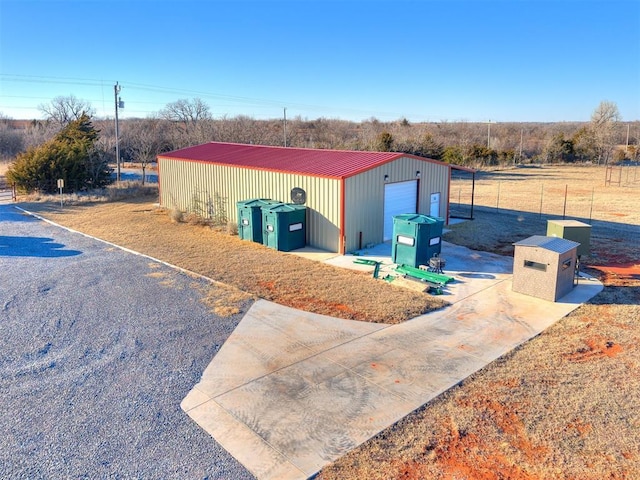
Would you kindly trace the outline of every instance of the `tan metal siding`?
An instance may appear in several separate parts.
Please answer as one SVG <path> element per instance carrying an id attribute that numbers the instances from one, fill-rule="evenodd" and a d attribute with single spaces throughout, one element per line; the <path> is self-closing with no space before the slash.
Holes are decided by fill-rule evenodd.
<path id="1" fill-rule="evenodd" d="M 159 158 L 160 165 L 161 205 L 167 208 L 176 207 L 184 211 L 192 211 L 197 201 L 201 205 L 215 204 L 216 194 L 224 199 L 229 221 L 237 221 L 236 202 L 256 198 L 267 198 L 289 203 L 291 188 L 300 187 L 307 192 L 307 244 L 334 252 L 339 250 L 340 202 L 340 180 L 251 169 Z"/>
<path id="2" fill-rule="evenodd" d="M 370 243 L 379 245 L 383 240 L 384 218 L 384 176 L 389 175 L 389 182 L 398 182 L 416 179 L 416 172 L 420 170 L 420 177 L 418 197 L 418 213 L 429 215 L 430 203 L 430 194 L 441 192 L 440 216 L 445 217 L 447 210 L 447 203 L 449 196 L 449 179 L 450 171 L 449 166 L 407 157 L 404 157 L 346 179 L 345 192 L 345 251 L 350 252 L 365 246 Z M 360 232 L 362 232 L 362 245 L 360 245 Z"/>

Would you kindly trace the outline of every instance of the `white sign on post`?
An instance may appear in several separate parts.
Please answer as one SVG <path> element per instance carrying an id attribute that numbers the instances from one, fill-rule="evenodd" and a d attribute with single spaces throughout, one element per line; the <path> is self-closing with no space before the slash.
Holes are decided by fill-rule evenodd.
<path id="1" fill-rule="evenodd" d="M 57 182 L 57 186 L 59 190 L 60 196 L 60 202 L 61 208 L 63 205 L 63 193 L 64 183 L 64 179 L 58 179 Z"/>

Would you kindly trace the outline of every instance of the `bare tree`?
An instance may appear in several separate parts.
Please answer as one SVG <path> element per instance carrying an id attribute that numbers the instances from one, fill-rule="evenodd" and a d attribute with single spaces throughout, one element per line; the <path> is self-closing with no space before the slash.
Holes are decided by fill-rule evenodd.
<path id="1" fill-rule="evenodd" d="M 163 130 L 164 123 L 158 119 L 148 119 L 144 120 L 138 120 L 128 125 L 125 141 L 128 155 L 135 161 L 140 163 L 142 171 L 142 184 L 144 185 L 146 178 L 146 170 L 148 165 L 155 160 L 156 156 L 162 151 L 165 144 Z"/>
<path id="2" fill-rule="evenodd" d="M 189 144 L 200 143 L 210 140 L 212 136 L 211 121 L 212 118 L 209 106 L 202 100 L 196 97 L 192 100 L 182 99 L 168 104 L 160 113 L 160 117 L 168 121 L 176 127 L 178 138 L 174 138 L 173 143 L 178 146 L 184 146 Z"/>
<path id="3" fill-rule="evenodd" d="M 79 119 L 84 114 L 91 118 L 95 115 L 95 110 L 88 101 L 79 99 L 72 94 L 68 96 L 59 96 L 55 98 L 48 104 L 42 104 L 38 107 L 41 112 L 43 112 L 47 120 L 57 123 L 60 126 L 65 126 L 71 122 Z"/>
<path id="4" fill-rule="evenodd" d="M 603 163 L 607 165 L 613 153 L 615 145 L 614 139 L 615 133 L 615 128 L 621 119 L 621 117 L 616 103 L 608 101 L 602 101 L 594 111 L 591 117 L 591 121 L 589 130 L 591 134 L 595 154 L 598 164 Z"/>
<path id="5" fill-rule="evenodd" d="M 24 137 L 17 129 L 13 127 L 10 117 L 6 116 L 0 111 L 0 159 L 13 158 L 24 149 Z"/>

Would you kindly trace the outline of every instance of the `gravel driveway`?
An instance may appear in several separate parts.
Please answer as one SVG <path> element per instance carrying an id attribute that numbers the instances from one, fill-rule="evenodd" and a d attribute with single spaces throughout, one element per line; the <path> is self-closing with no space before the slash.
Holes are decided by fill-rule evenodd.
<path id="1" fill-rule="evenodd" d="M 153 261 L 28 217 L 8 205 L 0 205 L 0 433 L 0 478 L 40 478 L 245 479 L 254 478 L 179 408 L 180 402 L 199 379 L 202 372 L 242 317 L 218 318 L 201 301 L 209 284 Z"/>

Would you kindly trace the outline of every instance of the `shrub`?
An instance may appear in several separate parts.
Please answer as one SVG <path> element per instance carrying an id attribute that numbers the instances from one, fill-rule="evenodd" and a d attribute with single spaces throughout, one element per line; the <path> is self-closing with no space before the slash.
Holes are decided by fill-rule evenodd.
<path id="1" fill-rule="evenodd" d="M 173 207 L 173 208 L 169 210 L 169 216 L 172 221 L 176 223 L 182 223 L 184 220 L 184 214 L 181 210 L 176 207 Z"/>
<path id="2" fill-rule="evenodd" d="M 57 179 L 63 179 L 66 192 L 84 191 L 104 187 L 109 183 L 111 170 L 105 157 L 99 153 L 95 146 L 99 133 L 93 126 L 88 116 L 84 113 L 78 120 L 71 122 L 65 127 L 51 140 L 18 155 L 8 170 L 6 176 L 8 181 L 15 184 L 20 191 L 27 193 L 37 191 L 54 194 L 57 190 Z"/>
<path id="3" fill-rule="evenodd" d="M 238 235 L 238 224 L 234 222 L 228 222 L 227 225 L 227 233 L 230 235 Z"/>

